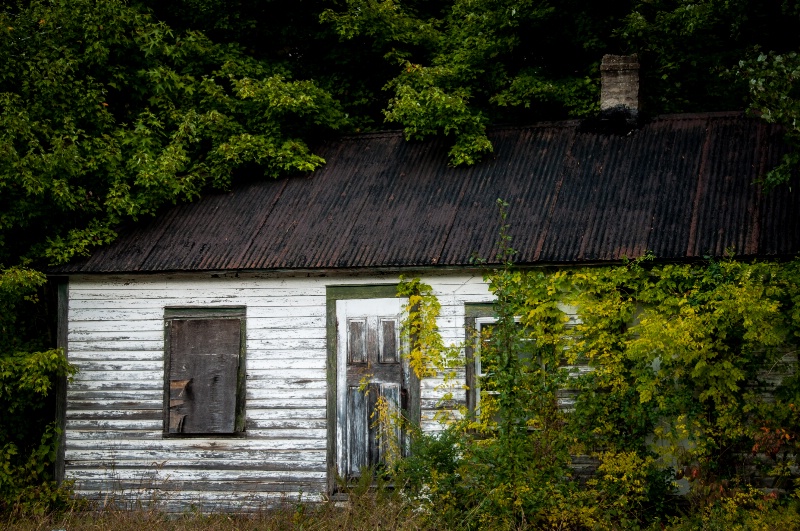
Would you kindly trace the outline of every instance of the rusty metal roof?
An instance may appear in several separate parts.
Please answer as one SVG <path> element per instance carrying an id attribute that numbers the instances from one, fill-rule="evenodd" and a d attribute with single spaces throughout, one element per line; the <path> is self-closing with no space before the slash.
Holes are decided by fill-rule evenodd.
<path id="1" fill-rule="evenodd" d="M 678 260 L 723 255 L 729 248 L 742 257 L 790 257 L 800 252 L 800 186 L 784 187 L 765 195 L 752 183 L 778 162 L 784 151 L 780 130 L 737 113 L 661 116 L 626 136 L 583 131 L 577 121 L 493 129 L 489 135 L 496 149 L 492 158 L 471 168 L 447 167 L 447 138 L 420 143 L 404 141 L 401 132 L 365 134 L 327 143 L 318 152 L 328 163 L 312 175 L 253 183 L 173 208 L 164 215 L 124 231 L 114 244 L 98 250 L 90 258 L 56 269 L 63 273 L 418 267 L 469 265 L 476 256 L 492 261 L 500 224 L 496 199 L 507 200 L 511 241 L 521 265 L 615 261 L 652 251 L 659 259 Z"/>

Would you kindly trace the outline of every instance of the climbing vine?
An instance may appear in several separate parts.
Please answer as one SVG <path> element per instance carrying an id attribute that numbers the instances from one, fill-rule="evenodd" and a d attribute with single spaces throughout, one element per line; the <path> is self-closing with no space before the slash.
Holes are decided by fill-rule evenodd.
<path id="1" fill-rule="evenodd" d="M 616 266 L 520 271 L 509 264 L 485 277 L 495 297 L 496 324 L 480 337 L 480 409 L 466 413 L 462 422 L 450 422 L 439 436 L 418 434 L 414 455 L 398 463 L 397 472 L 413 497 L 439 519 L 461 527 L 513 527 L 521 525 L 580 528 L 646 526 L 669 519 L 680 504 L 691 503 L 699 518 L 711 518 L 719 504 L 744 508 L 756 502 L 753 489 L 768 486 L 790 495 L 796 488 L 800 427 L 800 379 L 797 372 L 800 337 L 800 261 L 747 263 L 729 259 L 698 264 L 660 264 L 648 256 Z M 429 289 L 417 280 L 405 283 L 409 287 L 408 330 L 418 334 L 409 352 L 418 375 L 427 378 L 454 364 L 435 327 L 439 307 Z M 595 462 L 595 472 L 581 482 L 577 462 Z"/>
<path id="2" fill-rule="evenodd" d="M 446 345 L 440 335 L 437 320 L 440 314 L 441 306 L 430 285 L 424 283 L 418 278 L 408 279 L 401 275 L 397 290 L 397 296 L 406 299 L 401 326 L 402 333 L 407 350 L 406 354 L 410 368 L 419 379 L 428 378 L 435 378 L 440 380 L 439 390 L 444 389 L 443 400 L 452 400 L 454 388 L 460 387 L 457 379 L 463 364 L 463 344 Z"/>

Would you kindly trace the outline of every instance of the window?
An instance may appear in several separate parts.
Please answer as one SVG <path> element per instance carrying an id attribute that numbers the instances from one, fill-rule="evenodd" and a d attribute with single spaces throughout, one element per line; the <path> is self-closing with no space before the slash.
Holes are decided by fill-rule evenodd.
<path id="1" fill-rule="evenodd" d="M 466 362 L 467 404 L 469 411 L 477 413 L 480 406 L 481 378 L 486 377 L 486 371 L 481 362 L 480 350 L 481 344 L 480 338 L 485 338 L 487 330 L 491 329 L 497 322 L 492 303 L 465 304 L 466 350 Z M 565 411 L 571 410 L 575 405 L 576 391 L 564 387 L 557 392 L 559 408 Z M 585 359 L 579 359 L 575 365 L 561 364 L 559 368 L 566 370 L 571 377 L 576 377 L 591 370 Z M 576 314 L 576 308 L 559 304 L 560 308 L 568 318 L 565 327 L 565 331 L 568 335 L 579 321 Z M 519 353 L 519 358 L 521 362 L 528 364 L 534 363 L 534 343 L 530 343 L 531 348 L 523 347 Z M 524 342 L 532 341 L 528 339 Z"/>
<path id="2" fill-rule="evenodd" d="M 241 307 L 220 307 L 216 308 L 165 308 L 165 407 L 164 436 L 201 435 L 230 435 L 244 432 L 245 420 L 244 400 L 245 390 L 245 309 Z"/>
<path id="3" fill-rule="evenodd" d="M 481 347 L 481 338 L 486 339 L 497 322 L 497 318 L 493 310 L 493 303 L 465 304 L 465 311 L 466 347 L 465 351 L 466 357 L 467 404 L 469 411 L 477 413 L 480 407 L 480 380 L 486 376 L 485 368 L 481 361 L 480 351 Z M 521 359 L 531 359 L 521 352 Z"/>

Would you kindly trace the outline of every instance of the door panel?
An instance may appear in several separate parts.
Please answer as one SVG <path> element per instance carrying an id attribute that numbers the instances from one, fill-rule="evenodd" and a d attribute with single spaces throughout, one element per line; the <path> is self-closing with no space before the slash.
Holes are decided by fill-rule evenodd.
<path id="1" fill-rule="evenodd" d="M 337 472 L 344 478 L 354 478 L 359 476 L 363 467 L 377 465 L 385 462 L 387 449 L 373 415 L 378 399 L 383 396 L 394 411 L 400 410 L 402 396 L 412 393 L 407 363 L 402 356 L 399 332 L 400 326 L 401 300 L 396 298 L 336 300 L 337 333 Z M 392 435 L 403 449 L 402 435 L 398 430 Z"/>

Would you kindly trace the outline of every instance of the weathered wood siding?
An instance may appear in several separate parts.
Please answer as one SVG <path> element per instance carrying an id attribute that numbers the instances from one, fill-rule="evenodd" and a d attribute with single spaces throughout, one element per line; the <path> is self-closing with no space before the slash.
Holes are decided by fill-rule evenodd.
<path id="1" fill-rule="evenodd" d="M 81 496 L 145 501 L 156 499 L 169 509 L 182 510 L 192 504 L 208 511 L 256 507 L 288 497 L 319 498 L 326 490 L 327 413 L 326 408 L 326 285 L 394 284 L 397 276 L 310 276 L 189 274 L 184 275 L 74 276 L 69 281 L 68 349 L 70 361 L 81 369 L 67 389 L 65 473 Z M 211 307 L 232 305 L 246 307 L 246 434 L 240 437 L 165 438 L 163 433 L 164 403 L 164 308 L 178 306 Z M 439 324 L 445 342 L 464 341 L 464 303 L 491 302 L 491 295 L 479 275 L 432 275 L 423 279 L 432 286 L 443 308 Z M 442 382 L 432 379 L 421 382 L 422 425 L 429 431 L 439 427 L 433 418 L 440 393 L 436 388 Z"/>

